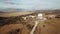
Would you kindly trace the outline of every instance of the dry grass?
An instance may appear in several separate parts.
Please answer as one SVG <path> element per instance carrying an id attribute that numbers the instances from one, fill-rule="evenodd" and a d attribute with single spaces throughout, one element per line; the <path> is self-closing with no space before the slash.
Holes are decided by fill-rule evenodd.
<path id="1" fill-rule="evenodd" d="M 35 13 L 33 12 L 15 12 L 11 13 L 0 13 L 0 17 L 6 17 L 17 16 L 25 15 Z"/>
<path id="2" fill-rule="evenodd" d="M 5 25 L 0 27 L 0 34 L 30 34 L 30 33 L 33 27 L 34 27 L 34 25 L 35 24 L 34 21 L 36 20 L 35 18 L 34 19 L 31 19 L 31 18 L 27 19 L 27 20 L 23 20 L 23 19 L 21 19 L 21 16 L 20 17 L 13 17 L 14 18 L 10 17 L 10 18 L 8 18 L 8 21 L 6 20 L 7 22 L 5 24 Z M 44 21 L 40 21 L 40 23 L 38 25 L 35 31 L 34 34 L 60 34 L 60 18 L 51 18 L 51 19 L 48 19 Z M 19 15 L 23 13 L 20 13 Z M 15 14 L 13 14 L 14 16 Z M 7 14 L 6 14 L 7 15 Z M 11 15 L 12 15 L 12 14 Z M 1 16 L 1 15 L 0 15 Z M 9 15 L 10 16 L 10 15 Z M 4 19 L 3 19 L 4 20 Z M 8 21 L 9 21 L 9 22 Z"/>

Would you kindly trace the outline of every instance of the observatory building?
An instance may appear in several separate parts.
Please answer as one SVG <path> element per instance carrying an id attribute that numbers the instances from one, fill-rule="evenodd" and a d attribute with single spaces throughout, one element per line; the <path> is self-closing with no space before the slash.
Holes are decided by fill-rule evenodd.
<path id="1" fill-rule="evenodd" d="M 38 14 L 38 19 L 43 19 L 43 14 L 41 13 Z"/>

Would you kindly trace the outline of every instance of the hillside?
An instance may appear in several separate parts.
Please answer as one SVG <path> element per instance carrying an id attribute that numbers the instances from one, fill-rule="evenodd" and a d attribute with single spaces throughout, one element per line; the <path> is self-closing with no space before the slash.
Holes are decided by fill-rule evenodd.
<path id="1" fill-rule="evenodd" d="M 46 13 L 42 13 L 44 16 L 42 16 L 46 18 L 46 20 L 37 19 L 38 18 L 37 16 L 38 16 L 38 14 L 39 12 L 34 13 L 33 11 L 31 14 L 30 12 L 21 12 L 21 13 L 18 12 L 13 14 L 12 13 L 0 13 L 0 34 L 30 34 L 34 26 L 35 26 L 35 22 L 37 22 L 38 23 L 37 26 L 35 30 L 33 33 L 35 34 L 60 34 L 60 17 L 58 18 L 58 17 L 54 17 L 55 16 L 51 17 L 52 15 L 58 15 L 57 13 L 55 14 L 54 13 L 51 13 L 50 14 L 47 12 L 47 14 Z M 37 17 L 32 18 L 32 17 L 28 17 L 32 15 Z M 24 18 L 21 17 L 27 17 L 27 19 L 25 21 Z M 17 14 L 17 15 L 16 15 Z M 47 15 L 47 16 L 46 16 Z"/>

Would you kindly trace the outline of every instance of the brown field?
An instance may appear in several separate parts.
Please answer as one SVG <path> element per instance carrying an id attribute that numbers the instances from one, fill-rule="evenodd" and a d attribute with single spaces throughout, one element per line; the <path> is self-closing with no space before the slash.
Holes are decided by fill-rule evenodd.
<path id="1" fill-rule="evenodd" d="M 25 15 L 35 13 L 33 12 L 29 12 L 23 11 L 25 12 L 10 12 L 6 13 L 8 12 L 4 13 L 0 13 L 0 17 L 6 17 L 17 16 Z"/>
<path id="2" fill-rule="evenodd" d="M 28 19 L 27 20 L 22 19 L 21 17 L 24 17 L 20 15 L 27 15 L 28 16 L 27 14 L 32 14 L 33 15 L 32 13 L 26 13 L 25 11 L 24 14 L 23 13 L 17 13 L 15 14 L 15 13 L 13 14 L 14 15 L 14 17 L 9 17 L 9 16 L 11 16 L 12 14 L 7 13 L 3 15 L 3 14 L 2 15 L 0 14 L 0 16 L 2 16 L 2 17 L 0 17 L 0 34 L 30 34 L 30 33 L 33 27 L 34 27 L 34 25 L 35 24 L 34 21 L 38 20 L 36 19 L 37 17 L 36 18 L 33 18 L 34 19 L 28 17 Z M 47 18 L 47 20 L 41 21 L 39 20 L 40 23 L 38 25 L 36 28 L 34 32 L 34 34 L 60 34 L 60 18 Z M 18 16 L 16 16 L 17 14 Z M 49 17 L 48 15 L 47 17 Z M 58 15 L 56 14 L 56 15 Z M 8 15 L 6 16 L 6 15 Z M 19 15 L 18 14 L 19 14 Z M 4 17 L 3 17 L 4 16 Z M 8 17 L 7 16 L 8 16 Z"/>

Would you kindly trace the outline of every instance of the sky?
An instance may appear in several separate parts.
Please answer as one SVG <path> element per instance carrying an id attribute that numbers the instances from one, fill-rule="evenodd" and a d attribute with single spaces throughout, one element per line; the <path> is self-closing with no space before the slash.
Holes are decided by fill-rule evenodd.
<path id="1" fill-rule="evenodd" d="M 0 0 L 0 9 L 2 9 L 13 8 L 26 9 L 36 10 L 47 9 L 60 9 L 60 0 Z"/>

